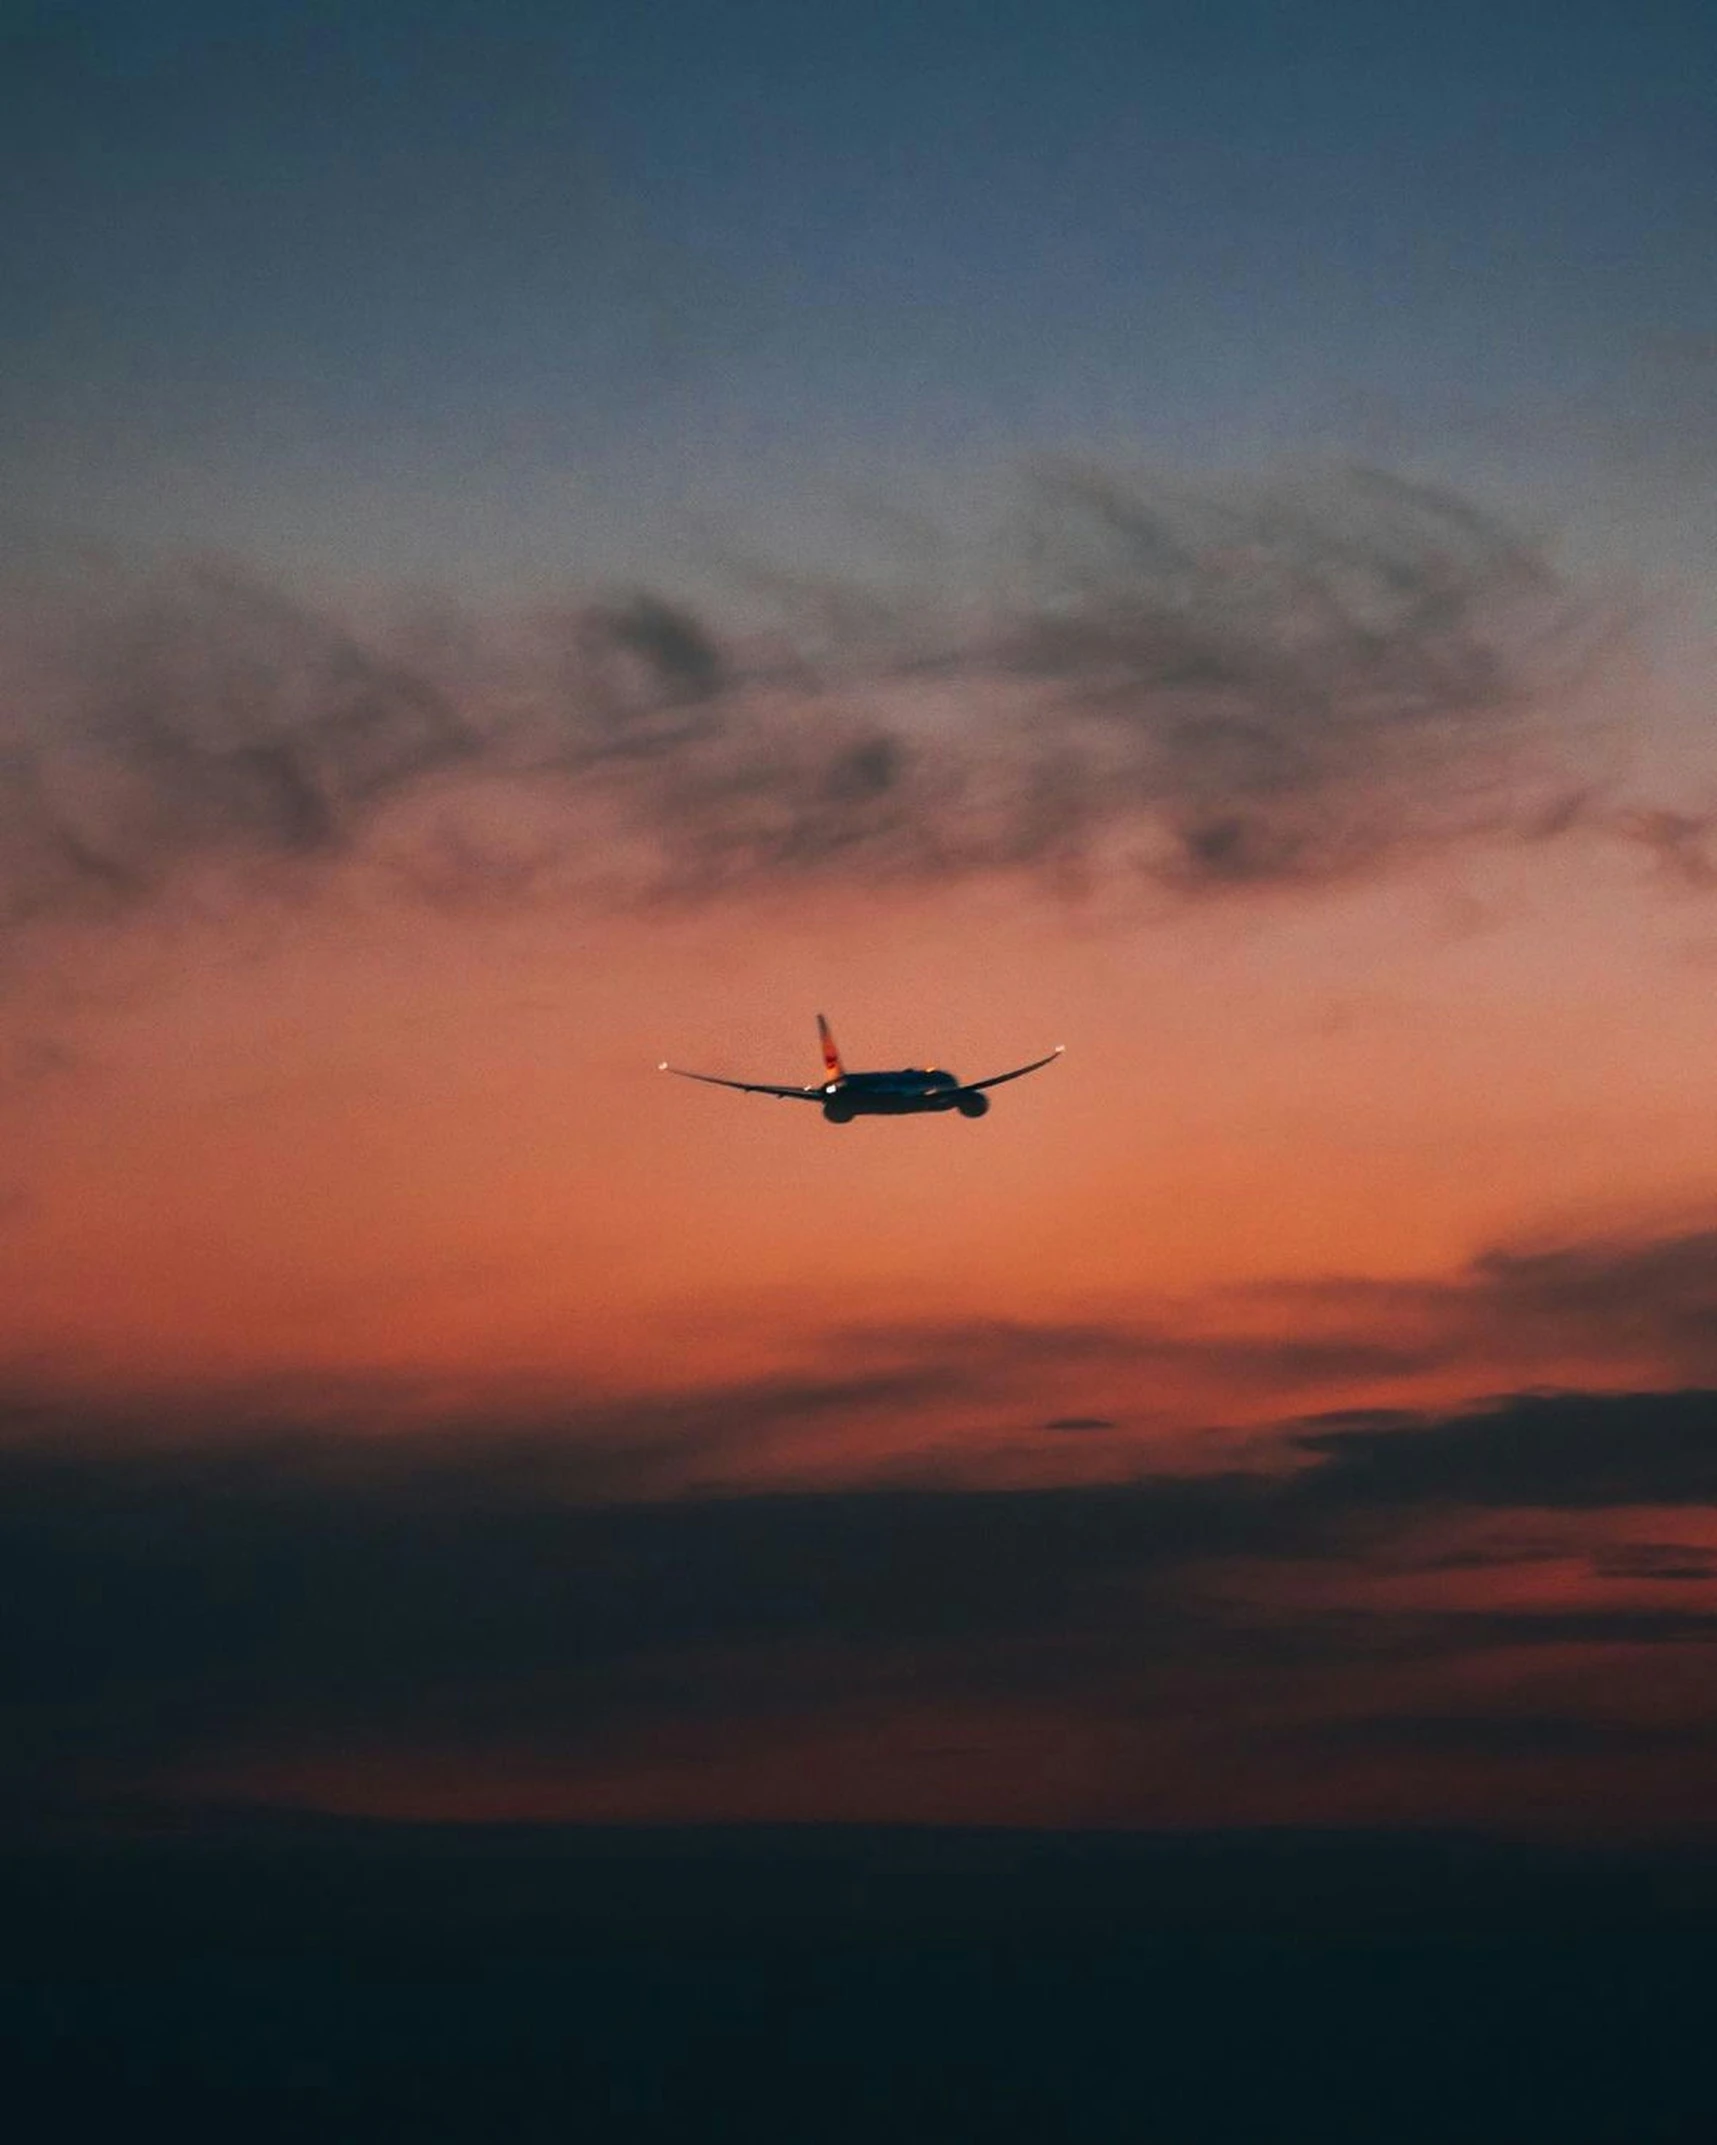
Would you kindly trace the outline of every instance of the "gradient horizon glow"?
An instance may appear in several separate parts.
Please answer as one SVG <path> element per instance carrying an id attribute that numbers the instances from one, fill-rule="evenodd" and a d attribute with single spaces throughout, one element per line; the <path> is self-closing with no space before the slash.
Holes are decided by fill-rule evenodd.
<path id="1" fill-rule="evenodd" d="M 1455 1823 L 1591 1834 L 1707 1825 L 1717 1726 L 1717 751 L 1710 722 L 1717 423 L 1717 26 L 1693 7 L 1446 9 L 1421 25 L 1360 8 L 656 8 L 404 7 L 21 7 L 4 11 L 0 585 L 0 1300 L 5 1554 L 32 1637 L 4 1705 L 0 1800 L 27 1815 L 236 1800 L 404 1815 L 1140 1824 Z M 821 1009 L 853 1067 L 943 1064 L 970 1080 L 1067 1044 L 1053 1071 L 997 1090 L 989 1117 L 856 1121 L 657 1078 L 660 1059 L 749 1080 L 813 1079 Z"/>

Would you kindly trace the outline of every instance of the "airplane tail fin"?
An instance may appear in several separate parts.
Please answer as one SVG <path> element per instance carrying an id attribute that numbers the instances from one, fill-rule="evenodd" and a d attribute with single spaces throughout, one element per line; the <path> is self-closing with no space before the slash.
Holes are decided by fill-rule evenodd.
<path id="1" fill-rule="evenodd" d="M 838 1050 L 827 1022 L 823 1015 L 819 1014 L 816 1019 L 821 1046 L 826 1079 L 830 1081 L 838 1081 L 845 1077 Z"/>

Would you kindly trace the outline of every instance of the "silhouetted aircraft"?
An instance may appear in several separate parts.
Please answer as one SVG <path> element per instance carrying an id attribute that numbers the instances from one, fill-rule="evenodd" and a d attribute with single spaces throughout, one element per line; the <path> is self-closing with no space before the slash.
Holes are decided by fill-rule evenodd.
<path id="1" fill-rule="evenodd" d="M 987 1113 L 990 1098 L 983 1091 L 1046 1066 L 1062 1053 L 1064 1046 L 1024 1066 L 975 1082 L 961 1083 L 952 1072 L 938 1068 L 910 1068 L 896 1071 L 846 1072 L 825 1018 L 816 1016 L 824 1063 L 824 1080 L 817 1084 L 798 1086 L 748 1082 L 684 1071 L 663 1061 L 659 1070 L 740 1091 L 819 1103 L 827 1121 L 844 1124 L 859 1115 L 914 1114 L 955 1110 L 973 1120 Z"/>

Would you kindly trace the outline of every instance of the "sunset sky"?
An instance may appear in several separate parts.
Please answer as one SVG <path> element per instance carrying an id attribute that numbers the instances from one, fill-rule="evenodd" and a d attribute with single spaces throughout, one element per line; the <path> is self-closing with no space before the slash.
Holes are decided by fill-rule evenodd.
<path id="1" fill-rule="evenodd" d="M 1717 1793 L 1717 125 L 1717 16 L 1694 4 L 1369 6 L 614 4 L 11 5 L 0 10 L 0 1328 L 0 1555 L 24 1631 L 0 1684 L 0 1809 L 34 1817 L 221 1803 L 430 1818 L 885 1820 L 1056 1825 L 1468 1824 L 1585 1837 L 1697 1830 Z M 659 1077 L 658 1061 L 767 1082 L 813 1078 L 820 1010 L 855 1067 L 942 1063 L 973 1079 L 1067 1046 L 986 1117 L 858 1121 Z"/>

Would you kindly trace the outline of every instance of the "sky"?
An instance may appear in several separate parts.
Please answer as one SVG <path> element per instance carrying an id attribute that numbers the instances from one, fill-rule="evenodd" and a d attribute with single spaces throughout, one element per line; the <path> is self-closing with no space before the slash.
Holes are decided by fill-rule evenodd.
<path id="1" fill-rule="evenodd" d="M 0 1817 L 239 1805 L 387 1817 L 1153 1826 L 1466 1825 L 1582 1838 L 1702 1829 L 1717 1779 L 1717 752 L 1710 719 L 1717 435 L 1717 29 L 1705 8 L 937 6 L 260 6 L 0 7 L 0 1533 L 28 1643 L 4 1671 Z M 1067 1046 L 986 1117 L 856 1122 L 658 1077 L 658 1061 L 765 1082 L 812 1078 L 820 1010 L 854 1066 L 942 1063 L 973 1079 Z"/>

